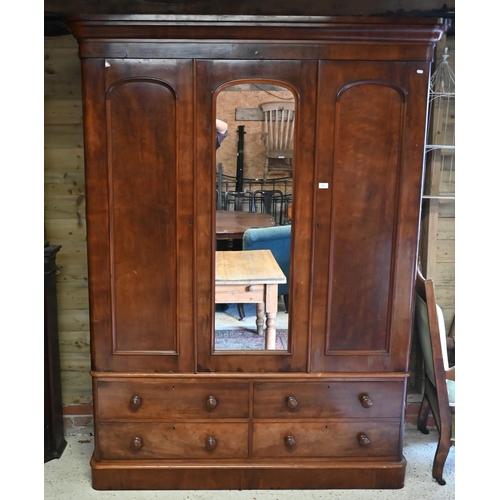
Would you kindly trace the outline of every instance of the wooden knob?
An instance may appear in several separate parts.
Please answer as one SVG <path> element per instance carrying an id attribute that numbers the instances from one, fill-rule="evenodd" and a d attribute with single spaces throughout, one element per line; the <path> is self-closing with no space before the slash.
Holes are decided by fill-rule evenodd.
<path id="1" fill-rule="evenodd" d="M 298 405 L 298 403 L 295 397 L 291 396 L 290 396 L 286 398 L 286 403 L 289 409 L 295 409 Z"/>
<path id="2" fill-rule="evenodd" d="M 361 394 L 359 398 L 361 403 L 364 408 L 370 408 L 373 406 L 373 402 L 368 394 Z"/>
<path id="3" fill-rule="evenodd" d="M 132 445 L 133 448 L 138 450 L 142 448 L 142 440 L 141 438 L 136 436 L 136 437 L 133 438 Z"/>
<path id="4" fill-rule="evenodd" d="M 140 396 L 134 395 L 130 400 L 130 406 L 135 409 L 139 408 L 141 406 L 142 402 L 142 400 Z"/>
<path id="5" fill-rule="evenodd" d="M 205 446 L 207 450 L 213 450 L 215 449 L 217 445 L 217 441 L 216 440 L 213 436 L 210 436 L 206 438 L 206 441 Z"/>
<path id="6" fill-rule="evenodd" d="M 360 445 L 364 447 L 370 445 L 370 441 L 367 435 L 363 433 L 362 433 L 358 435 L 358 441 Z"/>
<path id="7" fill-rule="evenodd" d="M 285 437 L 285 444 L 287 448 L 292 448 L 296 445 L 296 441 L 294 437 L 295 436 L 289 435 Z"/>
<path id="8" fill-rule="evenodd" d="M 218 402 L 215 396 L 208 396 L 207 400 L 206 401 L 206 407 L 209 409 L 214 409 L 218 404 Z"/>

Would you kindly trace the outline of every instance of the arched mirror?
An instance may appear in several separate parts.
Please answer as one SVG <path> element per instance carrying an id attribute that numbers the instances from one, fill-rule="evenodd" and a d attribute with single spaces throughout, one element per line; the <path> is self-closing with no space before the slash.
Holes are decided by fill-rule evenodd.
<path id="1" fill-rule="evenodd" d="M 274 82 L 245 82 L 223 87 L 216 96 L 216 113 L 218 133 L 214 170 L 216 179 L 216 250 L 215 319 L 213 340 L 214 350 L 219 353 L 260 353 L 270 351 L 288 353 L 290 348 L 289 312 L 292 305 L 290 282 L 291 271 L 290 248 L 292 225 L 293 184 L 296 97 L 291 90 Z"/>

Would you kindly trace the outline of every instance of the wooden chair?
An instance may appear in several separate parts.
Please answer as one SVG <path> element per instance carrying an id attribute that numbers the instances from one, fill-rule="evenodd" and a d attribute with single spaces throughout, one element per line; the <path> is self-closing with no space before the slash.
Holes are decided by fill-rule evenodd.
<path id="1" fill-rule="evenodd" d="M 266 213 L 273 216 L 274 219 L 278 225 L 282 225 L 283 223 L 284 196 L 281 190 L 274 189 L 272 190 L 257 190 L 253 192 L 253 199 L 252 204 L 255 212 Z"/>
<path id="2" fill-rule="evenodd" d="M 269 172 L 277 170 L 293 172 L 294 139 L 295 111 L 295 102 L 272 102 L 260 104 L 264 114 L 264 135 L 265 149 L 264 182 L 266 182 Z"/>
<path id="3" fill-rule="evenodd" d="M 434 286 L 432 279 L 426 279 L 418 269 L 416 285 L 416 299 L 415 310 L 416 324 L 424 359 L 425 375 L 425 388 L 423 398 L 418 415 L 417 426 L 422 433 L 428 434 L 427 419 L 431 410 L 439 433 L 438 444 L 432 467 L 432 477 L 441 485 L 445 485 L 446 481 L 442 477 L 445 462 L 451 447 L 455 441 L 455 375 L 454 368 L 449 369 L 446 345 L 446 334 L 442 309 L 436 304 Z"/>

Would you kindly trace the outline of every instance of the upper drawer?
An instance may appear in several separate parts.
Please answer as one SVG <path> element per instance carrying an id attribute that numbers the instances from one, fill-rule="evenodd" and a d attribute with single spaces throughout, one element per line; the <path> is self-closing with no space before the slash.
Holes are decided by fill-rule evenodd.
<path id="1" fill-rule="evenodd" d="M 371 382 L 354 381 L 350 382 L 343 382 L 339 382 L 255 383 L 254 388 L 254 418 L 289 418 L 293 417 L 308 418 L 341 418 L 345 417 L 354 418 L 365 418 L 388 417 L 401 418 L 404 396 L 404 382 L 391 381 Z"/>
<path id="2" fill-rule="evenodd" d="M 249 390 L 247 382 L 232 382 L 172 381 L 144 379 L 108 381 L 97 380 L 95 397 L 98 418 L 103 419 L 144 421 L 149 419 L 154 420 L 189 419 L 222 418 L 247 418 L 249 414 L 248 404 Z"/>

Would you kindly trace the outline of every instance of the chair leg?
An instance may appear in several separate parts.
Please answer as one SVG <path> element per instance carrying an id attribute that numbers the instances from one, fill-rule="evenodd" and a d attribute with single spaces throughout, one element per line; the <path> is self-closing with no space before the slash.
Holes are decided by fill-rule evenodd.
<path id="1" fill-rule="evenodd" d="M 244 305 L 243 303 L 239 303 L 237 304 L 238 310 L 238 312 L 240 316 L 239 320 L 241 321 L 241 320 L 245 318 L 245 314 Z"/>
<path id="2" fill-rule="evenodd" d="M 441 421 L 440 425 L 438 426 L 439 436 L 438 444 L 433 463 L 432 472 L 432 476 L 440 485 L 444 485 L 447 483 L 443 478 L 443 471 L 445 463 L 452 445 L 451 434 L 451 423 L 448 421 Z"/>
<path id="3" fill-rule="evenodd" d="M 449 437 L 445 437 L 444 433 L 440 431 L 440 435 L 438 445 L 434 459 L 433 463 L 432 472 L 432 477 L 441 485 L 445 485 L 446 481 L 442 478 L 445 463 L 451 446 L 451 441 Z"/>
<path id="4" fill-rule="evenodd" d="M 424 394 L 419 411 L 417 419 L 417 428 L 424 434 L 429 434 L 429 430 L 427 428 L 427 420 L 430 410 L 430 404 L 426 394 Z"/>
<path id="5" fill-rule="evenodd" d="M 285 308 L 285 312 L 288 313 L 289 309 L 289 294 L 286 294 L 283 296 Z"/>

